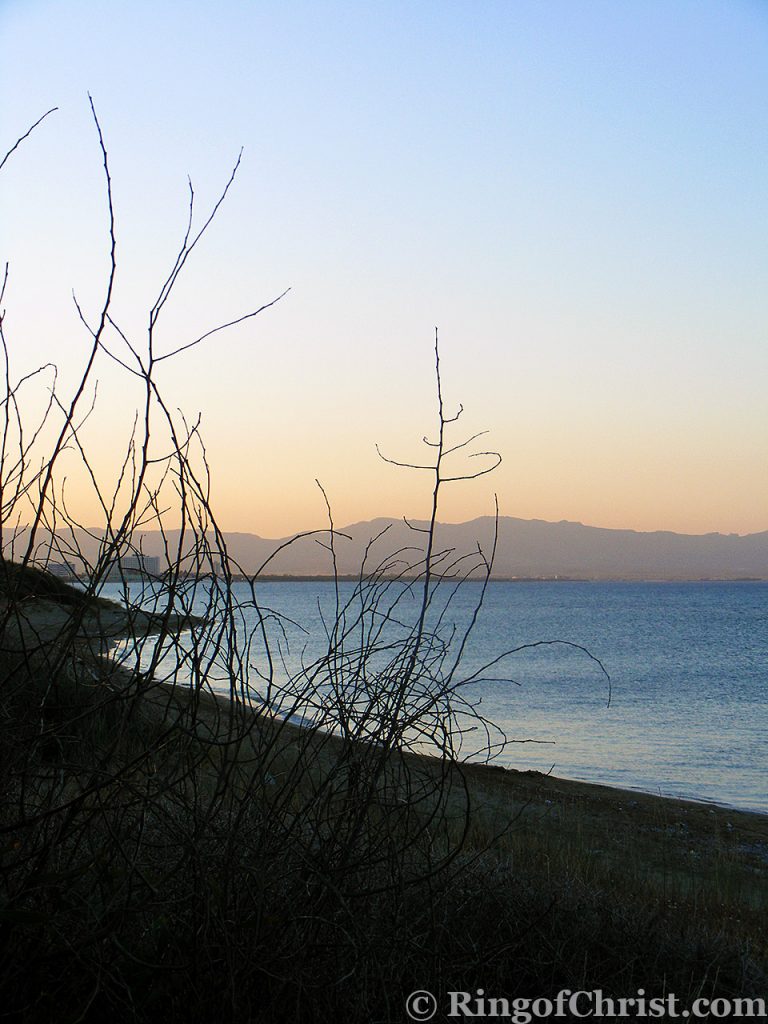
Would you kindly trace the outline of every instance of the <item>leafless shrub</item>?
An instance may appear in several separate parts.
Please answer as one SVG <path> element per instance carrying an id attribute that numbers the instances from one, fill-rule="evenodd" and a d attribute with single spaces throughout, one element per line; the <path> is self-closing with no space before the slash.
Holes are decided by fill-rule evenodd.
<path id="1" fill-rule="evenodd" d="M 46 366 L 14 382 L 6 335 L 0 332 L 5 374 L 0 455 L 0 526 L 2 530 L 3 750 L 1 949 L 24 951 L 9 959 L 4 985 L 31 1020 L 48 1005 L 27 980 L 30 962 L 46 963 L 49 993 L 84 1015 L 106 1007 L 143 1020 L 152 1002 L 135 988 L 148 972 L 160 972 L 166 998 L 178 979 L 226 977 L 220 984 L 239 1013 L 258 986 L 277 992 L 304 970 L 303 985 L 338 984 L 367 958 L 368 926 L 359 906 L 386 898 L 395 915 L 404 911 L 414 886 L 425 892 L 456 862 L 469 823 L 469 798 L 460 767 L 461 736 L 470 725 L 485 731 L 487 751 L 504 742 L 465 697 L 458 671 L 468 632 L 457 636 L 437 591 L 447 582 L 454 589 L 478 566 L 489 579 L 494 552 L 465 556 L 436 548 L 435 529 L 440 491 L 447 482 L 488 473 L 500 459 L 489 452 L 480 471 L 447 475 L 445 462 L 477 438 L 449 445 L 446 431 L 458 418 L 444 413 L 437 344 L 438 431 L 428 467 L 434 478 L 431 524 L 415 531 L 415 544 L 374 563 L 382 538 L 373 538 L 356 584 L 346 593 L 335 570 L 338 535 L 332 520 L 318 539 L 328 547 L 335 595 L 321 652 L 302 662 L 292 656 L 283 619 L 259 603 L 257 574 L 244 579 L 236 596 L 232 580 L 245 574 L 232 560 L 210 504 L 210 475 L 199 425 L 172 411 L 157 383 L 157 367 L 217 333 L 261 313 L 282 296 L 166 351 L 158 329 L 179 277 L 234 182 L 241 158 L 200 228 L 195 226 L 195 193 L 190 183 L 186 233 L 148 316 L 148 335 L 140 345 L 117 323 L 112 307 L 118 272 L 116 216 L 107 147 L 91 101 L 104 172 L 108 255 L 103 300 L 95 315 L 74 304 L 90 342 L 79 384 L 67 399 L 59 392 L 55 366 Z M 95 367 L 106 357 L 139 386 L 143 396 L 111 490 L 97 476 L 84 437 L 84 423 L 97 414 Z M 103 521 L 87 531 L 69 510 L 61 465 L 73 452 L 88 480 Z M 138 585 L 124 565 L 143 554 L 136 539 L 148 527 L 160 531 L 165 551 L 158 577 Z M 38 570 L 53 561 L 76 566 L 81 587 L 71 588 Z M 37 423 L 27 423 L 23 391 L 43 386 L 49 393 Z M 124 586 L 119 610 L 98 596 L 116 575 Z"/>
<path id="2" fill-rule="evenodd" d="M 90 343 L 78 385 L 67 398 L 59 392 L 55 368 L 47 365 L 15 381 L 2 322 L 0 328 L 4 373 L 0 465 L 0 1013 L 32 1021 L 146 1021 L 402 1019 L 402 993 L 426 985 L 509 983 L 511 958 L 519 957 L 516 985 L 542 979 L 551 965 L 536 962 L 528 940 L 551 916 L 552 904 L 464 846 L 471 822 L 471 790 L 463 766 L 466 750 L 490 759 L 507 741 L 472 701 L 472 685 L 501 660 L 468 673 L 462 662 L 490 580 L 496 546 L 464 554 L 438 547 L 436 523 L 442 489 L 493 471 L 501 456 L 471 447 L 482 435 L 452 441 L 449 434 L 460 418 L 445 411 L 436 336 L 437 429 L 424 464 L 382 459 L 430 476 L 433 506 L 427 526 L 410 525 L 414 544 L 386 552 L 386 536 L 372 537 L 355 583 L 343 586 L 337 570 L 338 533 L 327 500 L 329 527 L 315 536 L 328 549 L 332 589 L 321 638 L 301 652 L 289 642 L 292 624 L 260 600 L 260 572 L 248 576 L 231 556 L 211 505 L 209 467 L 199 425 L 174 412 L 157 382 L 157 367 L 226 328 L 262 313 L 282 296 L 167 350 L 159 328 L 180 276 L 232 186 L 240 160 L 199 228 L 191 183 L 186 231 L 148 316 L 148 335 L 139 345 L 112 315 L 118 269 L 116 217 L 106 143 L 91 105 L 104 171 L 108 256 L 102 304 L 94 315 L 75 304 Z M 94 374 L 103 358 L 117 365 L 144 395 L 111 488 L 99 479 L 85 441 L 84 424 L 98 413 Z M 102 512 L 99 527 L 86 529 L 69 510 L 62 465 L 74 455 Z M 164 549 L 159 573 L 139 580 L 125 566 L 143 557 L 140 532 L 158 530 Z M 463 628 L 457 628 L 452 608 L 464 580 L 480 572 L 477 600 Z M 39 569 L 52 562 L 76 565 L 81 584 L 73 588 Z M 25 391 L 38 388 L 47 394 L 36 421 L 27 420 Z M 119 608 L 99 596 L 115 578 L 122 584 Z M 10 281 L 6 265 L 0 305 Z"/>

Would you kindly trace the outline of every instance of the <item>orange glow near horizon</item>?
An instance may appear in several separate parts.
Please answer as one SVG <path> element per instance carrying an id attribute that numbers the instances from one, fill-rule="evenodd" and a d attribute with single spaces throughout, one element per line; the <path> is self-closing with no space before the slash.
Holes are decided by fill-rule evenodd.
<path id="1" fill-rule="evenodd" d="M 767 527 L 768 481 L 752 472 L 761 450 L 758 436 L 752 453 L 744 444 L 736 459 L 724 443 L 699 447 L 693 430 L 667 434 L 666 443 L 651 447 L 645 435 L 634 436 L 618 424 L 613 433 L 594 434 L 587 424 L 551 417 L 546 434 L 524 450 L 518 438 L 521 431 L 504 424 L 479 440 L 480 448 L 499 450 L 505 459 L 497 471 L 478 480 L 444 485 L 438 519 L 456 523 L 494 514 L 494 494 L 498 495 L 500 514 L 526 519 L 567 520 L 607 528 L 699 534 L 713 532 L 746 534 L 760 532 Z M 397 424 L 385 413 L 378 431 L 370 415 L 361 430 L 351 436 L 317 424 L 311 442 L 285 422 L 270 422 L 263 414 L 257 427 L 238 422 L 236 432 L 228 409 L 212 401 L 207 417 L 206 447 L 212 475 L 211 508 L 221 529 L 277 538 L 327 525 L 325 502 L 315 480 L 321 481 L 331 503 L 335 525 L 340 526 L 381 517 L 423 519 L 430 515 L 433 474 L 396 468 L 380 461 L 373 443 L 378 440 L 386 454 L 414 462 L 429 452 L 406 439 L 428 429 L 429 400 L 422 416 L 403 416 Z M 95 525 L 102 520 L 85 480 L 68 464 L 67 503 L 80 523 Z M 114 483 L 117 440 L 101 449 L 94 429 L 93 465 L 101 481 Z M 466 460 L 455 465 L 459 472 L 478 467 Z"/>
<path id="2" fill-rule="evenodd" d="M 0 77 L 4 77 L 4 129 L 10 145 L 48 108 L 59 107 L 11 156 L 0 177 L 1 261 L 9 260 L 4 327 L 15 379 L 50 360 L 58 365 L 61 400 L 74 393 L 91 341 L 71 301 L 73 290 L 88 322 L 99 322 L 108 277 L 110 240 L 102 156 L 86 93 L 93 95 L 110 159 L 118 269 L 109 314 L 146 358 L 148 314 L 174 264 L 188 220 L 188 176 L 195 187 L 195 231 L 206 221 L 244 148 L 236 177 L 206 236 L 196 246 L 154 328 L 154 358 L 286 295 L 278 304 L 158 366 L 158 384 L 169 407 L 202 419 L 216 515 L 223 529 L 279 537 L 327 523 L 316 477 L 326 488 L 336 523 L 429 514 L 430 476 L 384 465 L 373 446 L 402 461 L 419 461 L 435 428 L 434 325 L 439 324 L 445 408 L 466 407 L 453 438 L 489 431 L 477 444 L 501 452 L 504 462 L 494 475 L 445 489 L 439 518 L 453 523 L 492 513 L 495 490 L 503 515 L 648 531 L 751 533 L 768 530 L 768 453 L 765 247 L 768 63 L 768 22 L 760 4 L 568 4 L 461 5 L 300 5 L 268 3 L 175 6 L 138 1 L 107 16 L 92 0 L 65 4 L 7 4 L 0 13 Z M 97 408 L 82 433 L 99 482 L 109 497 L 142 395 L 142 384 L 101 352 L 89 385 L 99 384 Z M 73 460 L 67 461 L 67 499 L 78 521 L 97 524 L 100 505 Z M 120 334 L 108 329 L 110 349 L 131 360 Z M 187 59 L 205 52 L 206 74 Z M 158 452 L 169 440 L 153 425 Z"/>

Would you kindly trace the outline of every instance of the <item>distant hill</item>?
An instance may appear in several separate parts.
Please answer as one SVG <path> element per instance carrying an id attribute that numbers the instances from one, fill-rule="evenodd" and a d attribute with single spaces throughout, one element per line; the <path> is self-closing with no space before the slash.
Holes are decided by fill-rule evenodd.
<path id="1" fill-rule="evenodd" d="M 499 519 L 499 534 L 494 571 L 495 577 L 564 577 L 606 579 L 639 579 L 768 578 L 768 531 L 743 537 L 719 534 L 697 535 L 605 529 L 569 522 L 554 523 L 505 517 Z M 367 542 L 386 528 L 386 534 L 374 544 L 368 557 L 371 566 L 401 548 L 423 547 L 423 536 L 407 527 L 402 521 L 380 519 L 346 526 L 340 531 L 350 537 L 336 540 L 337 560 L 340 573 L 357 573 Z M 330 555 L 316 538 L 303 538 L 276 556 L 266 571 L 287 574 L 324 574 L 330 571 Z M 495 521 L 487 517 L 460 524 L 441 524 L 437 533 L 438 549 L 452 549 L 458 555 L 475 551 L 478 543 L 489 552 Z M 251 572 L 284 541 L 270 541 L 248 534 L 228 534 L 227 539 L 231 555 Z"/>
<path id="2" fill-rule="evenodd" d="M 768 579 L 768 531 L 744 536 L 719 534 L 687 535 L 664 531 L 646 532 L 598 528 L 565 521 L 556 523 L 501 516 L 494 576 L 498 578 L 562 577 L 584 579 L 688 580 L 695 579 Z M 369 550 L 368 565 L 372 568 L 401 549 L 410 549 L 390 563 L 393 573 L 403 568 L 403 559 L 414 560 L 423 546 L 424 535 L 397 520 L 377 519 L 340 528 L 335 542 L 338 570 L 342 574 L 357 574 L 368 542 L 385 531 Z M 328 533 L 300 538 L 274 556 L 263 571 L 270 575 L 329 575 L 333 567 L 327 547 Z M 478 543 L 489 552 L 495 523 L 490 516 L 459 524 L 441 524 L 438 529 L 438 549 L 454 551 L 452 558 L 476 551 Z M 227 533 L 228 551 L 246 573 L 253 573 L 291 538 L 267 539 L 248 533 Z M 147 555 L 162 555 L 159 533 L 143 532 L 141 546 Z M 76 538 L 88 555 L 95 543 L 84 533 Z M 415 522 L 412 526 L 423 527 L 425 523 Z M 173 542 L 173 533 L 165 535 Z"/>

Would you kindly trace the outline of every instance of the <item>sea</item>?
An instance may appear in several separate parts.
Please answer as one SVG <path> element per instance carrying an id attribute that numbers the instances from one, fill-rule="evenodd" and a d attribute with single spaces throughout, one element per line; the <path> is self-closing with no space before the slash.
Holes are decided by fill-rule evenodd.
<path id="1" fill-rule="evenodd" d="M 444 583 L 440 598 L 434 597 L 427 623 L 445 645 L 444 667 L 462 651 L 452 679 L 462 684 L 457 692 L 484 718 L 495 724 L 508 742 L 491 746 L 494 763 L 515 769 L 549 772 L 556 776 L 768 813 L 768 582 L 600 582 L 542 581 L 490 582 L 483 594 L 480 582 L 466 581 L 458 589 Z M 326 650 L 338 602 L 356 608 L 354 584 L 312 581 L 263 581 L 256 584 L 257 605 L 275 633 L 273 671 L 291 674 L 312 663 Z M 392 607 L 390 637 L 414 624 L 420 605 L 420 592 L 400 584 L 389 586 L 380 608 Z M 242 608 L 246 628 L 259 622 L 248 584 L 234 582 L 231 595 Z M 461 753 L 473 760 L 489 756 L 487 737 L 482 730 L 467 731 Z M 263 692 L 263 659 L 255 647 L 246 654 L 255 693 Z M 117 584 L 107 584 L 104 595 L 116 597 Z"/>

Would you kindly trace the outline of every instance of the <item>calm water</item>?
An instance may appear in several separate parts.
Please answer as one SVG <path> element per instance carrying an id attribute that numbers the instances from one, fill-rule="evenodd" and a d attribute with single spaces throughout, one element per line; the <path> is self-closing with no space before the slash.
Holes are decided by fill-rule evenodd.
<path id="1" fill-rule="evenodd" d="M 768 811 L 768 583 L 498 583 L 491 584 L 462 666 L 465 676 L 510 647 L 542 640 L 562 639 L 584 646 L 607 667 L 613 686 L 608 707 L 606 678 L 586 655 L 563 646 L 541 647 L 510 656 L 492 671 L 505 680 L 477 682 L 468 690 L 486 717 L 500 724 L 510 739 L 538 741 L 511 744 L 498 760 L 516 768 L 541 770 L 572 778 Z M 259 602 L 306 626 L 309 633 L 285 626 L 295 665 L 303 646 L 307 658 L 321 649 L 322 623 L 317 606 L 331 608 L 334 588 L 328 583 L 265 583 L 258 587 Z M 466 622 L 480 587 L 470 582 L 457 596 L 450 615 L 458 622 Z M 399 609 L 404 617 L 417 606 L 414 598 Z"/>

